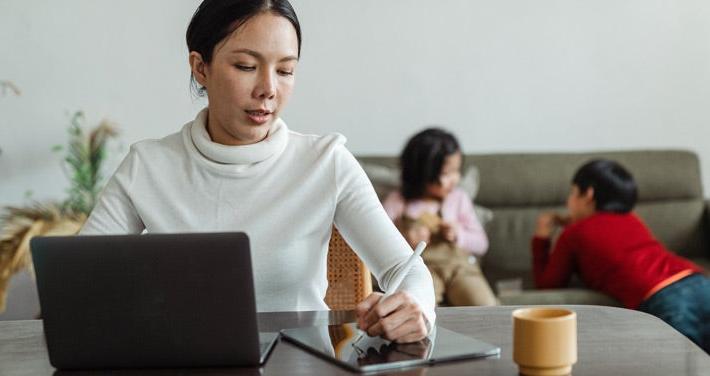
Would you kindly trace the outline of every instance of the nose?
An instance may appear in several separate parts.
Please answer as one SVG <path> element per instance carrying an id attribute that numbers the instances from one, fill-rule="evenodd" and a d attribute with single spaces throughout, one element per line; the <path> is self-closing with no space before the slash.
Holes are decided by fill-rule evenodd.
<path id="1" fill-rule="evenodd" d="M 254 88 L 253 95 L 255 98 L 264 99 L 274 99 L 276 92 L 276 78 L 273 72 L 268 70 L 264 70 L 258 77 L 258 81 Z"/>

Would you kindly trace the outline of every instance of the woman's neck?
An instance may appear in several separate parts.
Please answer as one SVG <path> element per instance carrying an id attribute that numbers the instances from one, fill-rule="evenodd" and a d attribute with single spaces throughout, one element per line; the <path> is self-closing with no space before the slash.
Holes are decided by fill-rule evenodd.
<path id="1" fill-rule="evenodd" d="M 196 117 L 189 127 L 189 134 L 192 141 L 198 152 L 210 160 L 219 164 L 242 165 L 249 165 L 261 162 L 283 151 L 288 141 L 288 130 L 285 124 L 279 119 L 271 125 L 268 133 L 268 137 L 257 142 L 235 146 L 219 142 L 219 139 L 215 140 L 213 136 L 209 134 L 207 126 L 207 109 L 203 109 Z"/>

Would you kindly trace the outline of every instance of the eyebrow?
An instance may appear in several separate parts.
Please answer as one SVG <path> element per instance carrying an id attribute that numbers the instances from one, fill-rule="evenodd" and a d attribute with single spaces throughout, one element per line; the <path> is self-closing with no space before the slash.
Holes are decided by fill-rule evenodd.
<path id="1" fill-rule="evenodd" d="M 239 53 L 244 53 L 252 56 L 258 59 L 263 59 L 263 55 L 256 51 L 250 49 L 246 49 L 242 48 L 243 49 L 237 49 L 230 52 L 234 54 Z M 297 56 L 289 55 L 279 60 L 279 62 L 284 62 L 291 61 L 295 60 L 298 61 L 298 57 Z"/>

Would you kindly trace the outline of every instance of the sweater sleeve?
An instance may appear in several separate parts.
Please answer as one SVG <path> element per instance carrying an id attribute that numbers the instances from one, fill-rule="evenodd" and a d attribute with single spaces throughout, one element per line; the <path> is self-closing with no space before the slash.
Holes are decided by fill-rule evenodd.
<path id="1" fill-rule="evenodd" d="M 532 240 L 533 268 L 535 283 L 537 288 L 558 288 L 567 286 L 574 270 L 574 257 L 573 250 L 570 239 L 571 237 L 568 231 L 564 231 L 555 244 L 554 249 L 550 254 L 551 242 L 549 238 L 534 237 Z"/>
<path id="2" fill-rule="evenodd" d="M 459 212 L 457 217 L 459 226 L 457 238 L 457 245 L 463 249 L 476 256 L 482 256 L 487 252 L 489 244 L 487 236 L 483 227 L 475 213 L 472 201 L 468 195 L 464 192 L 460 190 L 461 196 L 459 200 Z"/>
<path id="3" fill-rule="evenodd" d="M 90 215 L 79 233 L 81 235 L 120 234 L 141 233 L 145 227 L 136 210 L 129 195 L 132 183 L 138 164 L 135 149 L 132 147 L 128 154 L 106 185 Z"/>
<path id="4" fill-rule="evenodd" d="M 337 193 L 334 223 L 347 242 L 370 269 L 383 289 L 387 290 L 391 282 L 401 273 L 407 273 L 399 289 L 408 292 L 418 303 L 426 318 L 431 329 L 435 322 L 435 302 L 432 277 L 421 258 L 407 271 L 401 269 L 413 252 L 385 211 L 365 173 L 354 157 L 344 146 L 339 145 L 334 152 L 335 164 L 335 181 Z"/>

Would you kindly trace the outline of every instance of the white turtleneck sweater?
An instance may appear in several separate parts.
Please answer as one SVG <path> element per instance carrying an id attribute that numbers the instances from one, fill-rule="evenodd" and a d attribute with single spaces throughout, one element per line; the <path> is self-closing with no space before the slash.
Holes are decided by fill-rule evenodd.
<path id="1" fill-rule="evenodd" d="M 140 233 L 144 230 L 157 233 L 243 231 L 250 237 L 257 308 L 261 311 L 320 310 L 328 309 L 323 300 L 327 289 L 326 265 L 328 244 L 333 223 L 386 290 L 412 252 L 383 209 L 370 182 L 354 157 L 344 146 L 345 139 L 342 135 L 314 136 L 290 131 L 282 120 L 277 120 L 264 141 L 244 146 L 229 146 L 213 143 L 206 129 L 206 108 L 179 132 L 158 140 L 146 140 L 132 145 L 129 153 L 107 184 L 97 204 L 81 231 L 81 235 Z M 434 324 L 434 296 L 431 277 L 421 258 L 408 273 L 400 288 L 410 293 L 417 300 L 430 324 Z"/>

